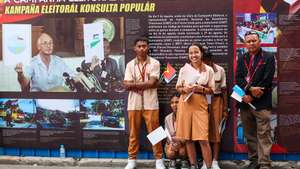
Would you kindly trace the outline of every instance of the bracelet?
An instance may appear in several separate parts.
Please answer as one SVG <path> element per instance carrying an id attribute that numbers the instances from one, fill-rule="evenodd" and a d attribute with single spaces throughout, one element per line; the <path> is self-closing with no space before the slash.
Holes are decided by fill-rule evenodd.
<path id="1" fill-rule="evenodd" d="M 202 88 L 202 93 L 205 93 L 205 87 Z"/>

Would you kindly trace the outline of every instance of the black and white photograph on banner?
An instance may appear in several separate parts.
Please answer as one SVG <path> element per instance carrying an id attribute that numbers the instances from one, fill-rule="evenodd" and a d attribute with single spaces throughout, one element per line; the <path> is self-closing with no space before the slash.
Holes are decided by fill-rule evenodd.
<path id="1" fill-rule="evenodd" d="M 5 92 L 60 92 L 111 93 L 122 93 L 124 90 L 121 83 L 123 78 L 125 69 L 124 41 L 124 17 L 78 17 L 74 18 L 40 18 L 30 24 L 25 24 L 21 23 L 15 24 L 2 24 L 3 50 L 3 56 L 0 62 L 0 70 L 1 74 L 0 85 L 0 91 Z M 19 31 L 8 31 L 12 29 Z"/>

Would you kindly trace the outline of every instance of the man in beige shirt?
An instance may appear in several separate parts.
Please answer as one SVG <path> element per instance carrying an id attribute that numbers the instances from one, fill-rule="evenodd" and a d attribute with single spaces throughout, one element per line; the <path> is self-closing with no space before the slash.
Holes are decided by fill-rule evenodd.
<path id="1" fill-rule="evenodd" d="M 136 166 L 136 159 L 139 148 L 139 134 L 142 122 L 142 118 L 144 118 L 148 133 L 152 132 L 154 130 L 159 127 L 159 108 L 157 92 L 157 88 L 159 84 L 160 64 L 157 60 L 149 56 L 148 55 L 149 47 L 148 38 L 137 38 L 134 43 L 134 52 L 136 53 L 136 57 L 127 64 L 125 72 L 124 82 L 124 86 L 129 92 L 128 101 L 128 105 L 129 133 L 129 137 L 128 154 L 129 156 L 128 163 L 125 169 L 134 169 Z M 163 152 L 161 143 L 157 143 L 157 144 L 153 146 L 153 152 L 156 159 L 156 169 L 165 169 L 162 157 Z"/>

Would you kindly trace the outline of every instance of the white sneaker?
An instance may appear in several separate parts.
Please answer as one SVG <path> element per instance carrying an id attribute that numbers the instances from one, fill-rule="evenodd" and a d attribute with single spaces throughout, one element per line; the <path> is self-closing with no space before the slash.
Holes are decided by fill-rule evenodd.
<path id="1" fill-rule="evenodd" d="M 203 164 L 201 168 L 202 169 L 207 169 L 207 167 L 204 161 L 203 160 Z"/>
<path id="2" fill-rule="evenodd" d="M 126 169 L 135 169 L 136 167 L 136 160 L 134 159 L 128 159 L 128 162 L 125 168 Z"/>
<path id="3" fill-rule="evenodd" d="M 214 160 L 212 162 L 212 169 L 220 169 L 219 164 L 218 166 L 218 161 Z"/>
<path id="4" fill-rule="evenodd" d="M 156 162 L 156 169 L 166 169 L 164 163 L 165 162 L 161 159 L 157 159 Z"/>

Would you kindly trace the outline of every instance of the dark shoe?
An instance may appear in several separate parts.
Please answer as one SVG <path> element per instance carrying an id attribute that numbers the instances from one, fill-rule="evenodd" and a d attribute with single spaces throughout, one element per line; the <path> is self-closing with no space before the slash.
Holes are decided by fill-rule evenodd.
<path id="1" fill-rule="evenodd" d="M 181 169 L 189 169 L 189 166 L 187 161 L 186 160 L 182 160 L 181 163 Z"/>
<path id="2" fill-rule="evenodd" d="M 190 169 L 198 169 L 198 166 L 196 165 L 192 165 L 191 164 Z"/>
<path id="3" fill-rule="evenodd" d="M 271 169 L 272 168 L 271 165 L 262 165 L 261 164 L 260 169 Z"/>
<path id="4" fill-rule="evenodd" d="M 176 161 L 175 160 L 171 160 L 169 163 L 168 169 L 176 169 Z"/>
<path id="5" fill-rule="evenodd" d="M 259 165 L 257 161 L 251 161 L 250 164 L 245 168 L 248 169 L 260 169 Z"/>

